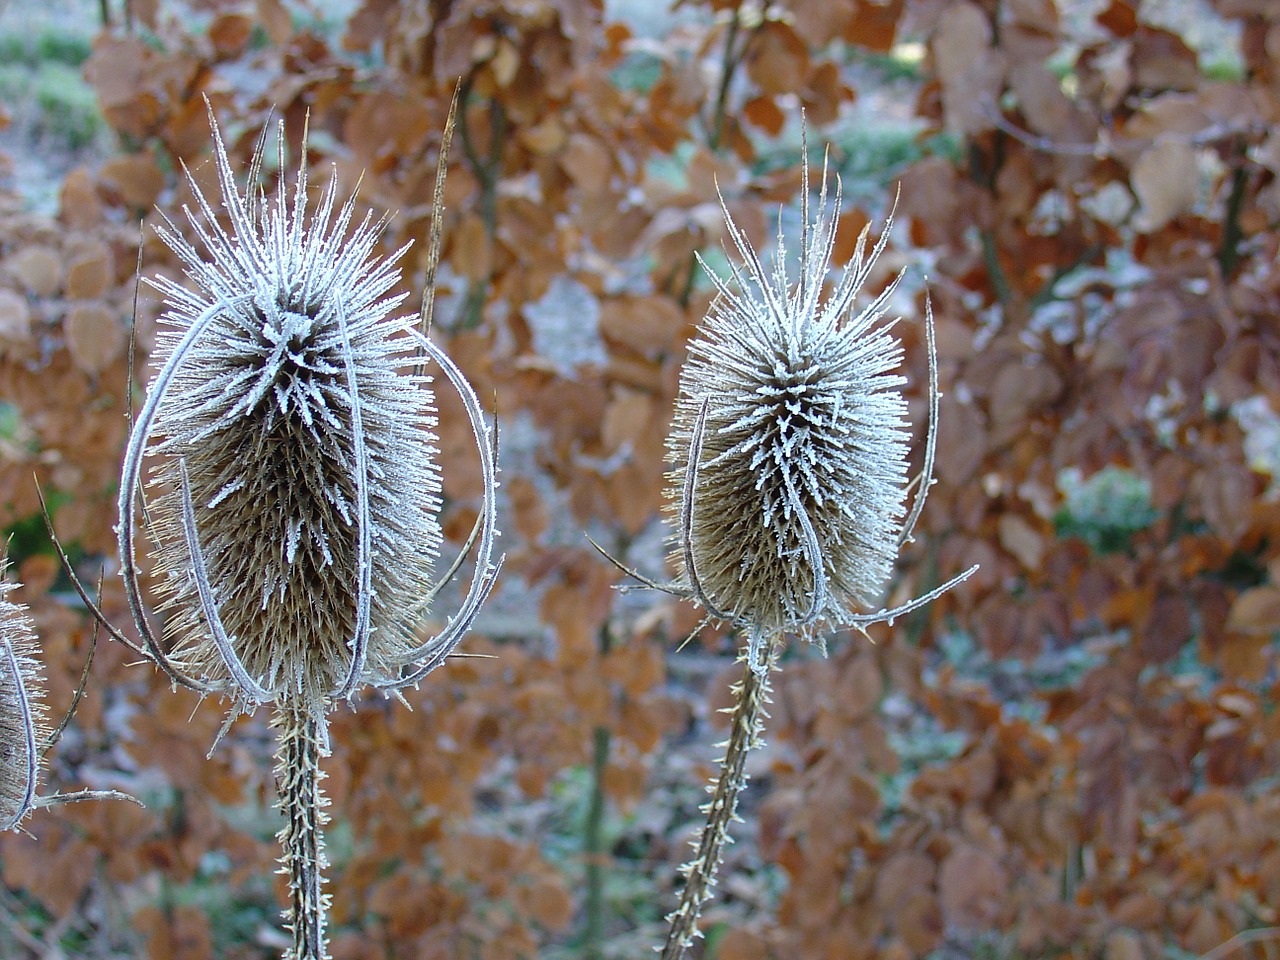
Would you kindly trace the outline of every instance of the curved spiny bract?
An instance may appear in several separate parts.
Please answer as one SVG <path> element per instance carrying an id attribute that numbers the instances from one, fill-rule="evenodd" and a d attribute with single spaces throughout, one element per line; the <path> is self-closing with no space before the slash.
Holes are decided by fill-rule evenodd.
<path id="1" fill-rule="evenodd" d="M 896 281 L 859 312 L 853 305 L 884 243 L 867 253 L 865 231 L 850 263 L 824 298 L 823 284 L 834 245 L 840 198 L 827 202 L 825 176 L 816 220 L 810 225 L 806 198 L 798 281 L 788 280 L 781 238 L 772 271 L 767 272 L 726 211 L 730 234 L 746 269 L 732 268 L 737 290 L 713 276 L 719 294 L 689 347 L 668 445 L 670 511 L 675 522 L 680 582 L 709 612 L 750 626 L 753 639 L 791 631 L 812 637 L 824 625 L 849 623 L 879 596 L 896 563 L 905 510 L 910 435 L 901 374 L 902 347 L 885 312 Z M 762 667 L 758 638 L 749 650 L 753 666 Z"/>
<path id="2" fill-rule="evenodd" d="M 0 830 L 9 830 L 17 827 L 35 804 L 39 765 L 39 741 L 43 740 L 47 720 L 42 667 L 36 655 L 38 644 L 34 626 L 25 606 L 4 599 L 18 584 L 0 581 Z"/>
<path id="3" fill-rule="evenodd" d="M 382 225 L 367 218 L 353 225 L 354 197 L 339 207 L 331 181 L 308 216 L 305 155 L 291 198 L 281 186 L 269 200 L 251 187 L 239 194 L 215 126 L 217 170 L 228 224 L 225 228 L 192 180 L 198 210 L 185 210 L 201 251 L 169 223 L 160 235 L 184 263 L 191 287 L 163 278 L 151 282 L 166 299 L 156 353 L 160 368 L 131 436 L 121 493 L 122 530 L 134 512 L 144 456 L 160 464 L 146 481 L 150 533 L 166 619 L 166 655 L 176 672 L 194 677 L 199 689 L 222 689 L 245 706 L 288 698 L 318 713 L 362 683 L 393 683 L 400 675 L 430 601 L 432 567 L 441 543 L 434 404 L 429 378 L 411 372 L 417 360 L 412 318 L 396 314 L 399 252 L 383 260 L 373 256 Z M 261 168 L 261 143 L 252 168 Z"/>

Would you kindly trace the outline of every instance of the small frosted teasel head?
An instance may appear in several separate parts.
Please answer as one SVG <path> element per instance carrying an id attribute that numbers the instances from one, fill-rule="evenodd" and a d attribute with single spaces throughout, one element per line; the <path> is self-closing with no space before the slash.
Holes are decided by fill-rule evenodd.
<path id="1" fill-rule="evenodd" d="M 0 830 L 15 829 L 35 804 L 40 754 L 47 732 L 47 712 L 41 663 L 37 658 L 37 639 L 33 624 L 25 606 L 8 600 L 7 596 L 18 584 L 11 582 L 0 582 Z M 0 561 L 0 576 L 6 564 Z"/>
<path id="2" fill-rule="evenodd" d="M 740 262 L 731 266 L 733 285 L 710 273 L 719 293 L 688 349 L 668 443 L 670 513 L 676 527 L 677 586 L 716 618 L 740 623 L 749 631 L 751 667 L 763 671 L 760 654 L 765 638 L 789 631 L 814 639 L 822 628 L 891 619 L 940 592 L 893 611 L 857 614 L 877 601 L 922 505 L 932 466 L 936 383 L 931 314 L 927 318 L 931 379 L 931 415 L 922 486 L 909 515 L 906 506 L 910 433 L 900 365 L 903 351 L 886 310 L 901 276 L 859 311 L 854 304 L 887 240 L 892 218 L 869 253 L 867 229 L 860 236 L 852 259 L 824 293 L 840 208 L 839 189 L 829 201 L 825 169 L 815 218 L 810 222 L 808 169 L 804 173 L 798 280 L 789 280 L 781 231 L 772 267 L 768 271 L 726 210 L 727 227 Z"/>
<path id="3" fill-rule="evenodd" d="M 197 209 L 183 209 L 197 242 L 189 242 L 169 219 L 158 233 L 185 265 L 186 283 L 162 277 L 150 282 L 166 300 L 154 357 L 158 367 L 130 438 L 121 482 L 119 539 L 127 595 L 149 656 L 177 683 L 230 696 L 244 709 L 284 697 L 318 711 L 366 682 L 392 689 L 414 682 L 452 650 L 492 583 L 492 507 L 486 504 L 479 569 L 464 610 L 440 636 L 423 643 L 416 634 L 432 597 L 431 571 L 440 546 L 440 477 L 433 429 L 436 417 L 430 379 L 420 373 L 424 354 L 441 364 L 472 418 L 487 480 L 494 481 L 489 435 L 471 389 L 451 362 L 398 309 L 399 251 L 382 260 L 373 255 L 384 224 L 366 217 L 353 225 L 355 196 L 338 206 L 332 179 L 308 215 L 305 149 L 291 197 L 282 181 L 270 199 L 257 186 L 264 144 L 260 140 L 243 194 L 237 189 L 225 148 L 212 118 L 224 224 L 188 174 Z M 164 642 L 149 634 L 134 562 L 136 531 L 141 526 L 149 535 L 166 622 Z M 144 511 L 137 506 L 143 482 L 148 495 Z M 154 465 L 144 482 L 143 459 Z"/>

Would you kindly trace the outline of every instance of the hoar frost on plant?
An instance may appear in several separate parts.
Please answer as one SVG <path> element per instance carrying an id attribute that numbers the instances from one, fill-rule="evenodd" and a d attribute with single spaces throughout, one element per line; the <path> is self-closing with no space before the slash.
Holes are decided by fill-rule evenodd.
<path id="1" fill-rule="evenodd" d="M 127 444 L 120 485 L 118 547 L 128 603 L 143 644 L 140 648 L 112 627 L 112 636 L 145 654 L 176 684 L 232 700 L 232 716 L 271 702 L 277 734 L 276 783 L 284 824 L 278 835 L 291 901 L 285 916 L 292 936 L 286 960 L 323 960 L 327 957 L 323 772 L 319 761 L 329 753 L 328 711 L 366 685 L 391 693 L 416 684 L 450 654 L 467 631 L 495 582 L 496 476 L 494 441 L 473 389 L 447 355 L 429 339 L 445 159 L 454 116 L 452 108 L 440 155 L 422 320 L 397 313 L 400 250 L 382 259 L 374 254 L 385 222 L 355 218 L 355 195 L 339 206 L 332 178 L 308 214 L 306 144 L 291 197 L 281 179 L 270 201 L 258 185 L 266 132 L 255 151 L 244 194 L 237 189 L 226 149 L 213 118 L 214 158 L 227 226 L 188 174 L 197 209 L 184 209 L 195 244 L 168 217 L 159 234 L 185 265 L 185 283 L 165 278 L 151 281 L 166 299 L 152 380 Z M 432 569 L 441 545 L 441 476 L 433 430 L 437 416 L 426 362 L 436 363 L 459 396 L 471 425 L 480 461 L 484 502 L 467 550 L 478 543 L 475 573 L 458 611 L 438 634 L 424 640 L 417 635 L 438 587 Z M 136 553 L 143 531 L 155 561 L 165 625 L 163 639 L 151 631 L 139 586 Z M 284 171 L 284 124 L 279 125 L 279 170 Z"/>
<path id="2" fill-rule="evenodd" d="M 428 352 L 465 396 L 489 480 L 494 479 L 488 439 L 473 392 L 451 362 L 397 310 L 406 295 L 394 293 L 402 249 L 384 259 L 373 256 L 383 225 L 367 216 L 352 229 L 356 197 L 337 207 L 335 182 L 327 183 L 313 212 L 308 215 L 305 155 L 290 199 L 282 183 L 271 203 L 252 186 L 241 196 L 215 126 L 215 159 L 229 230 L 192 180 L 198 209 L 184 211 L 203 253 L 168 220 L 160 235 L 184 263 L 190 286 L 164 277 L 151 282 L 165 297 L 155 376 L 130 438 L 120 492 L 120 553 L 135 617 L 142 611 L 131 569 L 143 457 L 155 457 L 161 465 L 147 481 L 149 531 L 162 584 L 168 644 L 148 644 L 154 658 L 173 675 L 194 676 L 199 689 L 224 691 L 246 706 L 287 697 L 317 711 L 366 683 L 393 689 L 415 681 L 447 655 L 492 584 L 492 517 L 486 513 L 479 576 L 458 623 L 425 644 L 416 635 L 433 595 L 432 568 L 440 546 L 440 480 L 433 429 L 436 417 L 429 377 L 413 372 L 420 351 Z M 250 180 L 262 167 L 260 142 Z"/>
<path id="3" fill-rule="evenodd" d="M 729 735 L 692 859 L 681 868 L 686 881 L 662 951 L 663 960 L 681 960 L 698 932 L 699 913 L 710 897 L 738 799 L 747 782 L 746 757 L 760 743 L 769 695 L 769 674 L 789 634 L 820 641 L 826 628 L 889 621 L 926 603 L 977 569 L 896 608 L 861 614 L 883 592 L 903 543 L 909 539 L 932 480 L 938 394 L 932 315 L 926 304 L 926 335 L 929 351 L 929 420 L 921 476 L 913 505 L 908 509 L 910 434 L 901 373 L 902 346 L 886 313 L 901 276 L 859 310 L 855 303 L 887 241 L 891 218 L 880 240 L 868 251 L 869 228 L 860 235 L 852 259 L 828 290 L 826 280 L 837 232 L 841 193 L 829 199 L 825 169 L 815 218 L 810 220 L 808 167 L 803 171 L 799 279 L 788 278 L 781 226 L 772 269 L 768 269 L 725 209 L 728 231 L 740 263 L 731 262 L 731 283 L 709 271 L 719 293 L 689 347 L 667 445 L 669 513 L 675 527 L 673 557 L 680 572 L 674 584 L 645 583 L 694 600 L 710 617 L 739 626 L 746 632 L 745 676 L 734 686 Z"/>
<path id="4" fill-rule="evenodd" d="M 815 219 L 810 223 L 807 168 L 804 177 L 799 279 L 789 281 L 782 236 L 770 271 L 726 212 L 727 227 L 741 263 L 731 263 L 733 286 L 708 270 L 719 294 L 689 347 L 668 444 L 670 515 L 677 530 L 675 560 L 682 571 L 677 585 L 717 618 L 743 624 L 749 631 L 749 659 L 754 670 L 764 669 L 761 650 L 766 638 L 790 631 L 815 640 L 826 627 L 886 621 L 932 598 L 957 580 L 902 608 L 869 615 L 855 612 L 875 603 L 922 508 L 932 466 L 936 385 L 931 382 L 931 416 L 922 487 L 908 516 L 906 505 L 910 433 L 901 373 L 902 346 L 886 313 L 901 275 L 859 311 L 854 305 L 887 241 L 891 218 L 876 246 L 868 252 L 868 231 L 860 236 L 853 257 L 828 292 L 823 289 L 836 237 L 841 197 L 828 198 L 825 171 Z M 930 369 L 933 373 L 932 320 L 929 316 Z"/>
<path id="5" fill-rule="evenodd" d="M 0 830 L 11 830 L 18 826 L 36 803 L 40 757 L 40 742 L 46 733 L 46 709 L 42 666 L 37 657 L 37 639 L 34 625 L 26 607 L 8 599 L 8 594 L 18 585 L 10 581 L 0 581 Z M 0 575 L 5 565 L 0 562 Z"/>

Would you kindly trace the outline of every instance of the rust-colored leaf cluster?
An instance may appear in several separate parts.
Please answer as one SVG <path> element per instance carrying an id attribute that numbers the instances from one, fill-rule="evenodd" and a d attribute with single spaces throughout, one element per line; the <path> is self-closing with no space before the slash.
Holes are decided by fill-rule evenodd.
<path id="1" fill-rule="evenodd" d="M 943 389 L 935 487 L 887 603 L 927 591 L 946 572 L 982 565 L 968 582 L 875 638 L 832 637 L 830 658 L 785 659 L 718 900 L 706 913 L 707 960 L 973 956 L 996 943 L 1011 956 L 1143 959 L 1204 954 L 1246 928 L 1280 924 L 1280 789 L 1276 788 L 1280 534 L 1265 422 L 1280 405 L 1280 14 L 1265 0 L 1208 0 L 1204 17 L 1224 24 L 1239 62 L 1216 71 L 1198 33 L 1131 0 L 1081 7 L 1053 0 L 684 2 L 656 37 L 573 0 L 363 0 L 343 25 L 313 23 L 279 0 L 216 2 L 133 5 L 133 28 L 103 31 L 84 70 L 123 146 L 106 164 L 69 175 L 54 219 L 0 201 L 0 497 L 5 525 L 23 532 L 38 515 L 34 472 L 88 583 L 114 545 L 112 501 L 125 434 L 129 333 L 141 218 L 144 269 L 178 274 L 149 224 L 192 199 L 180 167 L 211 187 L 206 96 L 240 163 L 270 114 L 280 117 L 295 148 L 308 126 L 314 186 L 334 176 L 377 216 L 390 212 L 386 249 L 410 240 L 405 283 L 421 295 L 439 138 L 455 87 L 461 92 L 433 330 L 502 424 L 505 581 L 468 651 L 407 696 L 413 711 L 370 703 L 334 717 L 332 874 L 335 958 L 515 958 L 580 948 L 583 956 L 639 955 L 656 941 L 710 760 L 731 640 L 710 629 L 677 652 L 699 621 L 687 604 L 614 589 L 622 577 L 581 535 L 657 575 L 666 435 L 686 339 L 712 299 L 693 259 L 723 242 L 718 193 L 758 250 L 799 188 L 799 111 L 841 166 L 872 103 L 885 103 L 917 131 L 902 183 L 882 284 L 901 266 L 927 263 Z M 29 955 L 47 937 L 69 956 L 271 957 L 277 895 L 265 725 L 241 720 L 207 761 L 222 718 L 218 705 L 174 694 L 107 643 L 48 777 L 58 783 L 130 790 L 149 805 L 79 804 L 38 812 L 25 835 L 0 837 L 7 910 L 25 904 Z M 89 636 L 48 551 L 29 550 L 18 570 L 43 639 L 54 716 L 75 689 Z M 441 390 L 446 535 L 459 546 L 473 527 L 480 490 L 465 425 Z M 927 404 L 924 327 L 902 322 L 914 423 Z M 838 251 L 880 214 L 851 189 Z M 155 307 L 143 294 L 137 313 L 137 381 L 144 380 Z M 879 80 L 873 57 L 921 55 L 915 80 Z M 601 867 L 609 913 L 592 927 L 589 866 Z M 604 811 L 600 846 L 583 839 L 593 795 Z M 102 608 L 122 615 L 125 600 L 108 576 Z"/>

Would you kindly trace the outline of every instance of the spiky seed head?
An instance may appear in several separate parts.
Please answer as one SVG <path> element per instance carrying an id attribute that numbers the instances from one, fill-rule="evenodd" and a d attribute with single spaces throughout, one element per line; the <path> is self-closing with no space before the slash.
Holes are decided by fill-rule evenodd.
<path id="1" fill-rule="evenodd" d="M 167 219 L 160 236 L 185 264 L 186 284 L 162 277 L 151 282 L 166 298 L 151 390 L 162 390 L 144 453 L 159 462 L 147 484 L 149 525 L 173 661 L 208 682 L 223 682 L 248 699 L 290 697 L 319 708 L 344 681 L 361 631 L 369 638 L 361 681 L 395 677 L 429 603 L 432 564 L 441 543 L 434 401 L 429 378 L 414 373 L 414 341 L 404 335 L 414 319 L 397 313 L 400 251 L 384 259 L 373 254 L 384 225 L 367 217 L 353 226 L 354 196 L 337 209 L 332 179 L 308 215 L 305 150 L 291 199 L 282 183 L 269 200 L 255 183 L 264 149 L 259 142 L 244 194 L 237 190 L 225 147 L 214 124 L 215 154 L 225 225 L 189 176 L 199 210 L 184 209 L 199 247 Z M 238 680 L 215 643 L 211 609 L 258 695 L 235 690 Z M 282 181 L 284 124 L 279 129 Z"/>
<path id="2" fill-rule="evenodd" d="M 40 745 L 47 734 L 47 708 L 44 698 L 43 669 L 37 655 L 37 638 L 33 623 L 25 606 L 5 599 L 18 584 L 11 582 L 0 582 L 0 830 L 14 829 L 30 810 L 35 800 Z M 0 576 L 6 564 L 0 562 Z"/>
<path id="3" fill-rule="evenodd" d="M 791 630 L 812 638 L 819 626 L 850 621 L 854 608 L 873 604 L 893 570 L 903 526 L 910 436 L 899 368 L 903 352 L 885 303 L 897 281 L 859 311 L 854 304 L 884 242 L 868 252 L 865 230 L 853 258 L 829 287 L 826 282 L 840 206 L 839 193 L 828 201 L 825 171 L 818 208 L 810 223 L 806 181 L 798 280 L 789 279 L 781 230 L 772 268 L 767 270 L 726 211 L 728 229 L 738 255 L 730 281 L 713 276 L 719 293 L 692 342 L 682 373 L 668 449 L 669 509 L 677 528 L 675 557 L 682 584 L 714 614 L 726 616 L 749 627 L 752 663 L 759 664 L 761 637 Z"/>

